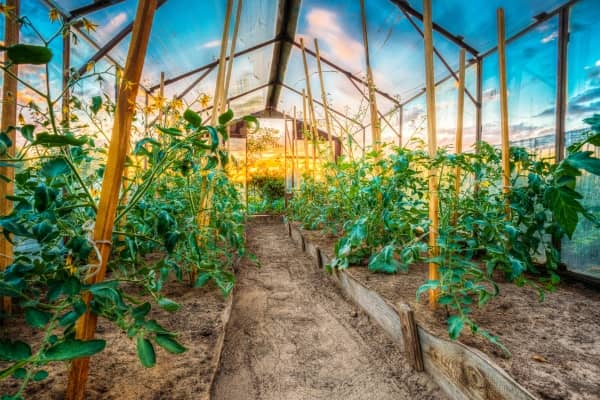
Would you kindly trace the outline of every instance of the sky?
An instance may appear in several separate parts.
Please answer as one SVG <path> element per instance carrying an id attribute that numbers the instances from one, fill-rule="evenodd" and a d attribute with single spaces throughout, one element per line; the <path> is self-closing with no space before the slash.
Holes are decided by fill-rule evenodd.
<path id="1" fill-rule="evenodd" d="M 214 61 L 218 57 L 225 11 L 224 1 L 169 0 L 156 12 L 142 83 L 151 87 L 159 82 L 161 70 L 168 78 Z M 557 18 L 553 18 L 508 46 L 507 58 L 511 137 L 515 140 L 553 133 L 556 84 Z M 366 0 L 370 51 L 376 87 L 403 101 L 418 93 L 424 83 L 423 40 L 401 11 L 388 0 Z M 296 40 L 304 39 L 308 48 L 314 49 L 314 38 L 318 39 L 322 55 L 360 77 L 366 76 L 359 1 L 339 0 L 302 0 Z M 567 124 L 569 129 L 581 128 L 581 119 L 600 109 L 600 29 L 596 22 L 600 16 L 600 3 L 596 0 L 581 0 L 572 10 L 568 76 L 569 114 Z M 514 34 L 532 21 L 533 16 L 561 5 L 566 0 L 433 0 L 433 16 L 435 21 L 449 30 L 465 37 L 465 41 L 483 52 L 496 44 L 496 6 L 505 7 L 508 35 Z M 236 50 L 242 50 L 274 37 L 277 5 L 275 0 L 245 0 Z M 366 103 L 363 96 L 344 75 L 325 65 L 324 73 L 327 98 L 332 108 L 367 123 Z M 230 95 L 236 95 L 268 82 L 273 45 L 235 60 Z M 483 67 L 483 111 L 484 139 L 494 142 L 499 139 L 498 74 L 497 57 L 494 53 L 485 59 Z M 105 43 L 133 20 L 137 0 L 126 0 L 114 6 L 91 14 L 87 17 L 100 27 L 90 35 L 99 43 Z M 437 88 L 437 106 L 438 142 L 444 146 L 453 143 L 456 120 L 456 86 L 453 79 Z M 421 96 L 405 106 L 402 127 L 404 142 L 411 136 L 424 136 L 425 98 Z M 37 0 L 22 0 L 23 14 L 28 15 L 45 36 L 49 36 L 59 27 L 48 20 L 48 10 Z M 305 88 L 306 84 L 300 50 L 293 49 L 284 83 L 298 90 Z M 232 107 L 239 114 L 260 110 L 266 101 L 267 89 L 233 102 Z M 458 64 L 458 47 L 436 32 L 433 43 L 454 69 Z M 51 87 L 58 93 L 60 85 L 61 42 L 57 40 L 50 44 L 56 56 L 50 67 Z M 73 49 L 72 62 L 75 67 L 81 66 L 96 50 L 81 39 Z M 294 105 L 301 114 L 302 102 L 297 95 L 284 89 L 278 107 L 291 115 Z M 474 141 L 475 111 L 467 96 L 465 108 L 465 132 L 467 144 Z M 213 93 L 216 76 L 214 71 L 184 98 L 189 103 L 201 93 Z M 322 99 L 315 59 L 308 57 L 311 89 L 316 100 Z M 125 61 L 129 41 L 129 36 L 109 54 L 121 64 Z M 78 89 L 83 95 L 113 90 L 109 81 L 101 87 L 90 83 Z M 168 97 L 180 93 L 196 79 L 197 75 L 166 88 Z M 21 73 L 30 80 L 43 77 L 44 68 L 24 66 Z M 56 2 L 65 10 L 88 4 L 90 0 L 60 0 Z M 475 94 L 475 70 L 468 68 L 466 85 L 470 92 Z M 378 95 L 378 107 L 384 114 L 393 108 L 393 103 Z M 436 79 L 446 76 L 448 71 L 436 57 L 435 62 Z M 384 140 L 398 142 L 395 133 L 384 122 Z M 356 126 L 337 115 L 334 126 L 348 126 L 355 132 Z M 399 131 L 399 115 L 393 112 L 387 120 Z M 35 42 L 32 32 L 23 31 L 24 41 Z M 420 10 L 421 1 L 410 0 L 412 6 Z M 24 91 L 21 96 L 25 99 L 34 96 Z M 316 106 L 317 114 L 323 116 L 323 110 Z"/>

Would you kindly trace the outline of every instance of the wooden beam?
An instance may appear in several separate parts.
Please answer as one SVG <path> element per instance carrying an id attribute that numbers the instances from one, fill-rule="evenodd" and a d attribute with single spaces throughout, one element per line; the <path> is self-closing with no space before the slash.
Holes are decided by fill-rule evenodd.
<path id="1" fill-rule="evenodd" d="M 219 60 L 210 63 L 202 66 L 181 74 L 175 76 L 171 78 L 165 79 L 165 86 L 167 86 L 198 73 L 214 68 L 218 66 Z M 279 41 L 279 39 L 274 38 L 238 52 L 234 54 L 234 57 L 239 57 L 255 51 Z M 151 93 L 152 92 L 159 88 L 159 82 L 148 89 Z M 229 60 L 229 56 L 227 56 L 225 60 Z"/>
<path id="2" fill-rule="evenodd" d="M 423 22 L 425 45 L 425 55 L 427 111 L 428 142 L 429 156 L 433 159 L 437 152 L 436 121 L 436 110 L 435 87 L 434 71 L 433 46 L 432 11 L 431 0 L 423 0 Z M 429 174 L 429 217 L 430 221 L 429 234 L 429 256 L 432 258 L 437 256 L 439 252 L 437 241 L 438 237 L 439 219 L 438 176 L 438 171 L 435 167 L 430 169 Z M 430 262 L 429 266 L 428 279 L 432 281 L 439 281 L 439 272 L 437 263 Z M 431 308 L 437 307 L 437 291 L 430 290 L 429 295 L 429 303 Z"/>
<path id="3" fill-rule="evenodd" d="M 354 74 L 322 56 L 321 58 L 322 63 L 326 64 L 357 82 L 363 85 L 367 86 L 367 81 L 364 80 L 354 75 Z M 395 104 L 401 104 L 396 98 L 389 94 L 375 87 L 375 92 L 387 99 Z M 316 53 L 308 48 L 305 50 L 307 54 L 313 56 L 311 57 L 316 57 Z M 300 49 L 301 49 L 301 45 L 297 42 L 293 42 L 293 45 Z"/>
<path id="4" fill-rule="evenodd" d="M 17 98 L 18 82 L 16 77 L 18 76 L 18 65 L 12 65 L 9 70 L 14 76 L 4 73 L 3 78 L 1 122 L 1 129 L 8 137 L 13 144 L 7 148 L 7 156 L 15 156 L 16 138 L 16 131 L 13 129 L 9 130 L 8 127 L 17 125 Z M 15 168 L 0 166 L 0 174 L 9 180 L 0 179 L 0 216 L 7 216 L 13 211 L 13 202 L 6 197 L 14 194 L 14 188 Z M 12 7 L 12 11 L 8 16 L 4 18 L 4 46 L 10 46 L 19 43 L 19 26 L 18 19 L 20 16 L 20 0 L 6 0 L 6 7 Z M 0 238 L 0 269 L 4 271 L 13 261 L 13 246 L 3 235 Z M 7 314 L 12 314 L 12 299 L 9 297 L 2 297 L 0 303 L 0 307 L 3 312 Z"/>
<path id="5" fill-rule="evenodd" d="M 449 40 L 459 46 L 459 47 L 464 48 L 472 54 L 472 55 L 477 56 L 479 52 L 472 46 L 466 43 L 461 36 L 455 35 L 450 32 L 438 24 L 432 22 L 432 28 L 436 31 L 441 34 Z M 407 0 L 390 0 L 393 4 L 420 20 L 424 22 L 424 12 L 422 14 L 412 7 Z"/>
<path id="6" fill-rule="evenodd" d="M 335 161 L 335 149 L 333 148 L 332 133 L 332 128 L 329 113 L 329 108 L 323 75 L 319 48 L 318 41 L 315 37 L 314 41 L 316 54 L 316 58 L 320 85 L 322 102 L 324 110 L 326 129 L 328 136 L 328 142 L 333 163 Z"/>
<path id="7" fill-rule="evenodd" d="M 457 118 L 455 144 L 455 153 L 459 154 L 463 152 L 463 123 L 464 119 L 465 71 L 465 49 L 461 48 L 459 56 L 459 73 L 457 107 Z M 458 217 L 457 207 L 460 195 L 461 183 L 461 169 L 458 165 L 455 169 L 455 208 L 452 218 L 453 225 L 456 225 Z"/>
<path id="8" fill-rule="evenodd" d="M 64 126 L 68 126 L 70 121 L 70 91 L 68 88 L 70 77 L 71 36 L 71 32 L 70 28 L 67 28 L 67 32 L 63 34 L 63 45 L 62 68 L 62 87 L 63 91 L 62 106 L 62 123 Z"/>
<path id="9" fill-rule="evenodd" d="M 236 46 L 239 29 L 240 20 L 243 7 L 243 0 L 238 0 L 235 20 L 234 25 L 234 30 L 230 49 L 229 54 L 227 58 L 227 68 L 226 72 L 224 88 L 224 92 L 223 96 L 227 99 L 229 95 L 229 90 L 230 86 L 231 78 L 235 57 L 231 57 L 231 55 L 235 54 L 235 50 Z M 226 103 L 229 104 L 229 101 Z"/>
<path id="10" fill-rule="evenodd" d="M 92 56 L 87 62 L 82 65 L 78 71 L 79 75 L 83 75 L 86 71 L 87 65 L 91 62 L 95 63 L 96 62 L 106 55 L 123 40 L 126 36 L 132 32 L 134 26 L 134 22 L 132 22 L 126 26 L 114 36 Z M 156 3 L 156 9 L 160 8 L 168 0 L 159 0 L 152 3 Z"/>
<path id="11" fill-rule="evenodd" d="M 501 129 L 502 161 L 502 176 L 503 192 L 506 197 L 506 218 L 511 219 L 509 193 L 510 195 L 510 160 L 509 121 L 508 99 L 507 86 L 506 57 L 505 24 L 504 10 L 498 7 L 497 12 L 498 57 L 499 71 L 499 84 Z"/>
<path id="12" fill-rule="evenodd" d="M 113 130 L 107 156 L 107 160 L 93 236 L 95 242 L 101 255 L 100 260 L 95 259 L 90 260 L 90 264 L 100 264 L 98 271 L 86 280 L 88 284 L 98 283 L 104 280 L 111 251 L 112 234 L 118 205 L 119 192 L 128 150 L 134 110 L 131 105 L 136 99 L 154 16 L 156 10 L 157 0 L 139 1 L 132 31 L 132 36 L 121 86 L 121 92 L 117 100 Z M 66 395 L 66 400 L 83 400 L 89 369 L 90 357 L 77 359 L 72 361 L 70 369 Z M 76 338 L 82 340 L 89 340 L 94 337 L 97 323 L 97 316 L 88 310 L 76 323 Z M 89 292 L 84 296 L 87 304 L 92 300 Z"/>
<path id="13" fill-rule="evenodd" d="M 223 27 L 223 32 L 221 41 L 220 56 L 218 66 L 216 84 L 214 92 L 213 107 L 211 119 L 211 125 L 215 126 L 217 123 L 218 117 L 222 111 L 224 98 L 225 98 L 224 87 L 226 68 L 225 64 L 227 60 L 227 46 L 229 38 L 229 33 L 233 4 L 233 0 L 227 0 L 226 6 L 225 19 Z"/>
<path id="14" fill-rule="evenodd" d="M 123 2 L 125 0 L 97 0 L 93 2 L 93 3 L 79 7 L 75 9 L 69 11 L 70 17 L 71 19 L 98 11 L 103 9 Z"/>
<path id="15" fill-rule="evenodd" d="M 280 0 L 278 10 L 276 26 L 276 37 L 281 39 L 274 45 L 269 81 L 276 83 L 270 89 L 267 95 L 266 109 L 276 109 L 279 99 L 283 82 L 291 54 L 292 42 L 295 38 L 300 10 L 301 4 L 301 0 Z"/>
<path id="16" fill-rule="evenodd" d="M 564 159 L 565 147 L 565 138 L 567 106 L 567 90 L 568 52 L 570 8 L 567 7 L 562 9 L 559 15 L 558 50 L 557 81 L 556 108 L 555 127 L 556 137 L 555 154 L 557 163 Z"/>
<path id="17" fill-rule="evenodd" d="M 379 151 L 381 147 L 381 127 L 378 112 L 375 90 L 375 85 L 370 60 L 366 11 L 365 0 L 360 0 L 361 14 L 361 21 L 363 37 L 363 43 L 365 54 L 365 56 L 367 79 L 368 97 L 371 121 L 372 141 L 373 147 L 375 151 Z"/>

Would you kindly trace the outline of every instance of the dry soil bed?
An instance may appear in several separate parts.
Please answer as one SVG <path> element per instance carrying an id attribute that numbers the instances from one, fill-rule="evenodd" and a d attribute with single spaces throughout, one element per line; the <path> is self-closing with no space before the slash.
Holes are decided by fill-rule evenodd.
<path id="1" fill-rule="evenodd" d="M 337 288 L 288 237 L 284 226 L 280 223 L 275 225 L 250 225 L 247 234 L 249 250 L 257 254 L 261 268 L 245 265 L 240 269 L 231 317 L 227 330 L 223 356 L 213 393 L 214 400 L 251 400 L 255 399 L 292 400 L 324 399 L 333 400 L 439 399 L 445 397 L 425 374 L 413 373 L 397 347 L 367 316 L 348 303 Z"/>
<path id="2" fill-rule="evenodd" d="M 547 294 L 544 302 L 539 302 L 537 292 L 528 288 L 520 288 L 507 283 L 500 283 L 501 294 L 483 309 L 473 311 L 473 318 L 482 327 L 499 336 L 500 340 L 513 354 L 509 359 L 495 346 L 480 337 L 466 333 L 461 336 L 460 341 L 486 353 L 521 384 L 541 399 L 558 400 L 585 400 L 600 399 L 600 293 L 575 284 L 561 284 L 556 292 Z M 415 298 L 416 289 L 427 279 L 427 267 L 423 265 L 413 265 L 409 272 L 393 275 L 373 274 L 365 267 L 352 267 L 347 271 L 351 276 L 380 294 L 392 304 L 400 302 L 408 303 L 415 309 L 418 323 L 441 337 L 447 337 L 444 310 L 434 313 L 430 312 L 424 301 L 417 302 Z M 323 232 L 301 230 L 305 238 L 317 244 L 331 258 L 336 238 Z"/>
<path id="3" fill-rule="evenodd" d="M 107 340 L 106 350 L 91 359 L 91 369 L 86 392 L 86 399 L 97 400 L 183 400 L 208 398 L 210 382 L 215 371 L 216 363 L 216 344 L 220 336 L 224 334 L 222 317 L 226 307 L 226 302 L 219 290 L 211 286 L 206 288 L 192 289 L 183 284 L 173 283 L 165 290 L 164 294 L 181 305 L 181 309 L 174 314 L 161 310 L 153 311 L 153 317 L 166 328 L 180 332 L 179 341 L 187 347 L 188 351 L 182 355 L 171 355 L 156 345 L 157 363 L 154 368 L 147 369 L 141 366 L 138 360 L 134 341 L 128 339 L 126 335 L 107 322 L 101 321 L 98 327 L 97 337 Z M 40 383 L 32 384 L 26 393 L 25 399 L 46 400 L 63 399 L 68 375 L 67 364 L 55 364 L 49 366 L 50 377 Z M 8 329 L 26 338 L 30 338 L 33 332 L 19 319 Z M 10 378 L 0 384 L 0 393 L 13 392 L 19 383 Z"/>

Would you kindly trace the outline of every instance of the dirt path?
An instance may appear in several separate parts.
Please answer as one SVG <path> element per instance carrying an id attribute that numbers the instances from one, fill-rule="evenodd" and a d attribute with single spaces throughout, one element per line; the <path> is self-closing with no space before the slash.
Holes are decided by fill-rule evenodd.
<path id="1" fill-rule="evenodd" d="M 306 255 L 291 242 L 281 224 L 271 225 L 251 225 L 247 233 L 250 249 L 257 255 L 262 267 L 258 269 L 249 265 L 243 265 L 240 271 L 230 323 L 228 327 L 223 356 L 213 395 L 215 400 L 294 399 L 395 400 L 417 398 L 421 400 L 444 398 L 438 388 L 423 374 L 413 374 L 397 347 L 361 312 L 347 302 L 334 284 L 329 281 L 322 271 L 317 270 Z"/>

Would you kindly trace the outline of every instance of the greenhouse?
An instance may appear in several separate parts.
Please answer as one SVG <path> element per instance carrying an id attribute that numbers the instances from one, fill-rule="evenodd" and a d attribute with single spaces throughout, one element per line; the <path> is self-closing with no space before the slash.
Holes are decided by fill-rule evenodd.
<path id="1" fill-rule="evenodd" d="M 0 376 L 1 400 L 164 399 L 337 399 L 600 400 L 600 15 L 598 0 L 1 0 L 0 5 Z"/>

